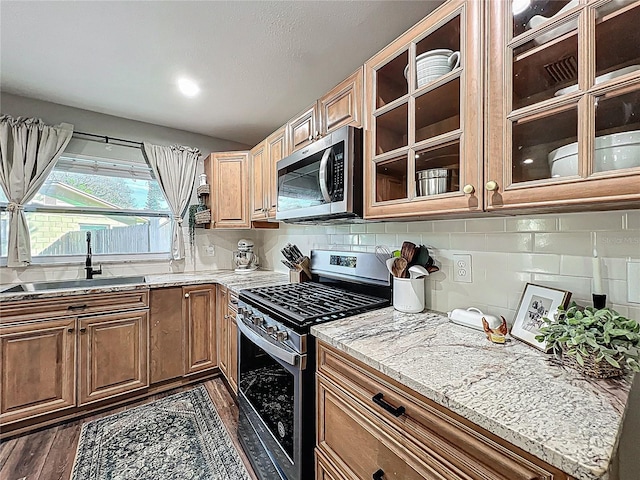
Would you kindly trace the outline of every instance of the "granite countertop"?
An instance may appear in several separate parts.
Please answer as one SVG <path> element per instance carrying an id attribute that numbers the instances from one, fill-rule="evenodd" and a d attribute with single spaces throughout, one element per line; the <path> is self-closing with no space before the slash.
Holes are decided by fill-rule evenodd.
<path id="1" fill-rule="evenodd" d="M 631 385 L 631 377 L 614 380 L 599 380 L 590 378 L 550 361 L 551 357 L 515 339 L 505 345 L 491 344 L 482 332 L 453 324 L 440 313 L 403 314 L 389 307 L 356 316 L 312 327 L 311 333 L 319 339 L 363 362 L 373 368 L 574 477 L 585 480 L 608 479 L 611 462 L 617 448 Z"/>
<path id="2" fill-rule="evenodd" d="M 249 273 L 237 273 L 231 270 L 217 270 L 193 273 L 157 274 L 145 276 L 145 283 L 138 283 L 118 285 L 77 287 L 73 288 L 55 289 L 33 292 L 22 292 L 0 293 L 0 301 L 15 301 L 42 298 L 70 296 L 82 294 L 103 293 L 165 287 L 211 283 L 217 283 L 222 284 L 237 293 L 240 289 L 290 283 L 288 275 L 279 272 L 255 270 Z"/>

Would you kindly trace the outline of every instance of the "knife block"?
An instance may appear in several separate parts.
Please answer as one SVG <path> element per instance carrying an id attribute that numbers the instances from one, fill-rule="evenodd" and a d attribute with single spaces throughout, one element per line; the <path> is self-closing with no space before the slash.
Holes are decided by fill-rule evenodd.
<path id="1" fill-rule="evenodd" d="M 290 270 L 289 273 L 289 279 L 290 283 L 300 283 L 310 281 L 310 279 L 307 275 L 303 270 Z"/>

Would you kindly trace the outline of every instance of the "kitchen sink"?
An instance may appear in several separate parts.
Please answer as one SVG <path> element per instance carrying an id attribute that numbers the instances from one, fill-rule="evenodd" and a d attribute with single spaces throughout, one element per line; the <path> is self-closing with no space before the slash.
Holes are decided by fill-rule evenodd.
<path id="1" fill-rule="evenodd" d="M 60 289 L 87 288 L 95 286 L 112 286 L 134 284 L 145 283 L 145 276 L 132 276 L 128 277 L 109 277 L 89 279 L 30 283 L 19 284 L 5 289 L 0 290 L 0 293 L 33 292 Z"/>

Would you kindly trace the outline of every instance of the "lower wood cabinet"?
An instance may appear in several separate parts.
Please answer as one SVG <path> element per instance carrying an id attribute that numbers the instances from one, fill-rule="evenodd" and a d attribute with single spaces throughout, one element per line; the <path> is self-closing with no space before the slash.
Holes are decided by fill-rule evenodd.
<path id="1" fill-rule="evenodd" d="M 78 405 L 83 405 L 148 386 L 148 311 L 136 311 L 135 312 L 121 313 L 85 317 L 78 320 L 79 330 L 79 386 Z"/>
<path id="2" fill-rule="evenodd" d="M 216 325 L 216 287 L 212 285 L 183 287 L 183 313 L 185 344 L 185 374 L 190 374 L 210 369 L 217 366 Z"/>
<path id="3" fill-rule="evenodd" d="M 338 478 L 367 480 L 372 479 L 445 479 L 571 480 L 566 474 L 403 386 L 356 360 L 320 342 L 317 351 L 317 460 L 316 480 Z"/>
<path id="4" fill-rule="evenodd" d="M 67 409 L 76 405 L 76 317 L 65 317 L 57 319 L 40 321 L 24 324 L 3 326 L 0 330 L 1 379 L 0 402 L 0 423 L 4 424 L 26 418 Z"/>
<path id="5" fill-rule="evenodd" d="M 227 380 L 234 393 L 237 393 L 238 369 L 238 353 L 237 328 L 236 319 L 238 298 L 236 293 L 232 292 L 222 285 L 218 285 L 218 303 L 216 323 L 217 324 L 218 346 L 218 361 L 221 372 Z"/>

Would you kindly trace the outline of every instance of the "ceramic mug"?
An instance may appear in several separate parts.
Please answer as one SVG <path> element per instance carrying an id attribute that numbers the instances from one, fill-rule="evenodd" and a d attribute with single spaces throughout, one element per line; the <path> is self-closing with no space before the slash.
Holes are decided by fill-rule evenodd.
<path id="1" fill-rule="evenodd" d="M 396 310 L 408 313 L 418 313 L 423 311 L 425 307 L 425 277 L 414 279 L 406 279 L 393 277 L 393 305 Z"/>

